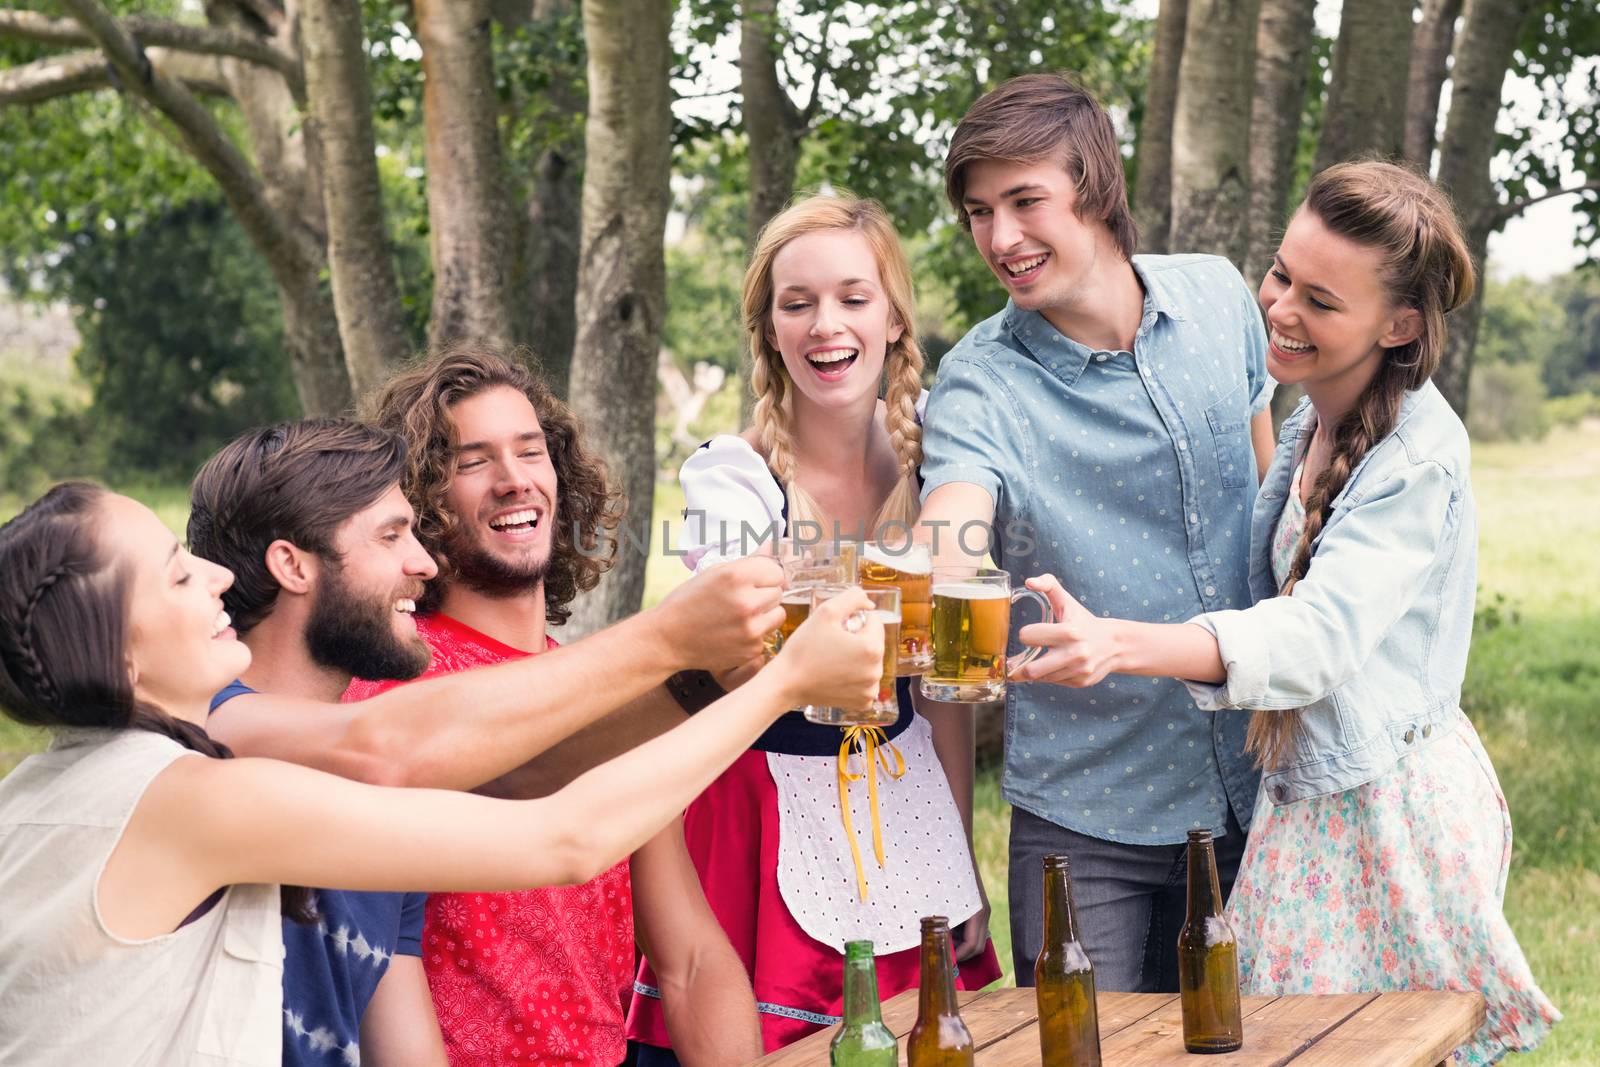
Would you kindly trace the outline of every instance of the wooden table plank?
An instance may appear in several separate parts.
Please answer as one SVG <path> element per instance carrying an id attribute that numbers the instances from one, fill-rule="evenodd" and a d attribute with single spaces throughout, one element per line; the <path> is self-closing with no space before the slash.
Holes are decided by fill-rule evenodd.
<path id="1" fill-rule="evenodd" d="M 1295 1060 L 1294 1067 L 1342 1067 L 1354 1063 L 1380 1063 L 1397 1067 L 1431 1067 L 1447 1059 L 1453 1049 L 1467 1040 L 1485 1021 L 1485 1006 L 1481 994 L 1475 992 L 1392 992 L 1382 994 Z"/>
<path id="2" fill-rule="evenodd" d="M 762 1067 L 807 1067 L 828 1062 L 828 1046 L 838 1026 L 830 1026 L 782 1049 L 769 1054 L 756 1062 Z M 918 1010 L 918 991 L 911 988 L 883 1003 L 882 1014 L 885 1025 L 898 1037 L 903 1051 L 906 1036 L 914 1025 Z M 957 999 L 964 1018 L 971 1012 L 976 1011 L 980 1003 L 995 990 L 968 991 L 957 990 Z"/>

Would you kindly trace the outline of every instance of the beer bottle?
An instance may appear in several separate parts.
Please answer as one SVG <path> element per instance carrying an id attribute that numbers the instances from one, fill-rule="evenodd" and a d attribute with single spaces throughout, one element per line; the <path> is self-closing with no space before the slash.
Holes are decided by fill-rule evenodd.
<path id="1" fill-rule="evenodd" d="M 1035 980 L 1043 1067 L 1100 1067 L 1101 1059 L 1093 967 L 1079 939 L 1070 883 L 1067 855 L 1054 854 L 1044 857 L 1044 940 L 1036 965 Z"/>
<path id="2" fill-rule="evenodd" d="M 830 1045 L 830 1067 L 898 1067 L 898 1047 L 894 1035 L 882 1022 L 877 989 L 873 949 L 871 941 L 853 941 L 846 944 L 843 991 L 843 1020 Z"/>
<path id="3" fill-rule="evenodd" d="M 921 966 L 918 1017 L 910 1033 L 907 1049 L 908 1067 L 973 1067 L 975 1054 L 973 1040 L 959 1013 L 956 1001 L 953 952 L 948 921 L 944 916 L 922 918 Z"/>
<path id="4" fill-rule="evenodd" d="M 1192 830 L 1188 832 L 1187 857 L 1188 872 L 1187 915 L 1178 940 L 1178 975 L 1185 1047 L 1189 1053 L 1223 1053 L 1241 1049 L 1243 1041 L 1242 1018 L 1239 990 L 1236 935 L 1224 916 L 1212 838 L 1209 830 Z"/>

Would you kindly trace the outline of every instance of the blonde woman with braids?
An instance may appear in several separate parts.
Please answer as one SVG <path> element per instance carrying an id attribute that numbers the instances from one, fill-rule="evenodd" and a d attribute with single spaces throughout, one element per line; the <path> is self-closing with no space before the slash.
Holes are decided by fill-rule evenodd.
<path id="1" fill-rule="evenodd" d="M 1182 677 L 1204 710 L 1250 710 L 1249 743 L 1263 769 L 1262 789 L 1228 914 L 1241 941 L 1241 977 L 1247 993 L 1288 994 L 1448 988 L 1480 990 L 1487 1000 L 1487 1022 L 1454 1059 L 1477 1065 L 1535 1046 L 1560 1015 L 1538 988 L 1501 909 L 1511 851 L 1511 822 L 1494 770 L 1459 701 L 1472 627 L 1477 536 L 1466 430 L 1430 380 L 1445 347 L 1445 315 L 1469 301 L 1475 287 L 1472 260 L 1447 197 L 1423 177 L 1385 162 L 1340 164 L 1316 176 L 1262 282 L 1258 298 L 1270 329 L 1269 370 L 1279 382 L 1303 385 L 1307 397 L 1288 419 L 1254 507 L 1250 562 L 1253 608 L 1204 614 L 1186 624 L 1156 625 L 1093 617 L 1047 575 L 1029 583 L 1052 597 L 1062 624 L 1023 628 L 1022 641 L 1051 648 L 1024 671 L 1029 678 L 1086 686 L 1111 673 Z"/>
<path id="2" fill-rule="evenodd" d="M 843 947 L 845 940 L 872 939 L 877 950 L 880 991 L 885 998 L 918 984 L 919 916 L 939 913 L 966 925 L 961 981 L 974 989 L 1000 977 L 986 929 L 987 911 L 951 781 L 958 782 L 970 813 L 970 748 L 940 740 L 939 752 L 955 752 L 948 777 L 933 744 L 934 728 L 910 706 L 909 686 L 901 685 L 901 718 L 891 727 L 875 773 L 883 863 L 876 862 L 866 782 L 848 788 L 861 865 L 853 859 L 839 798 L 841 732 L 792 713 L 777 723 L 687 811 L 684 831 L 708 900 L 749 971 L 761 1016 L 763 1045 L 770 1052 L 840 1018 Z M 681 474 L 687 509 L 681 548 L 694 569 L 756 549 L 744 530 L 785 533 L 802 520 L 859 537 L 887 527 L 906 533 L 917 514 L 922 356 L 914 332 L 911 275 L 894 229 L 878 203 L 844 196 L 815 196 L 797 202 L 770 222 L 759 238 L 746 274 L 742 302 L 753 362 L 754 425 L 741 434 L 714 437 L 685 461 Z M 629 1035 L 641 1042 L 640 1067 L 672 1062 L 653 973 L 646 959 L 637 981 Z M 865 772 L 856 754 L 847 769 Z"/>

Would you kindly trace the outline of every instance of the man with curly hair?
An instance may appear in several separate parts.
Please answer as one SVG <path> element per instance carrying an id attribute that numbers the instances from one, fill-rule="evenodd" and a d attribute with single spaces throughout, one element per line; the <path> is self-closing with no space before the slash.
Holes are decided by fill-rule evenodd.
<path id="1" fill-rule="evenodd" d="M 405 438 L 409 450 L 404 489 L 418 515 L 417 534 L 439 564 L 439 575 L 422 601 L 417 630 L 434 651 L 430 675 L 502 663 L 557 647 L 547 628 L 567 621 L 574 596 L 595 586 L 612 561 L 623 507 L 601 461 L 585 447 L 577 419 L 537 376 L 485 346 L 457 345 L 393 379 L 378 398 L 374 421 Z M 638 852 L 627 861 L 583 885 L 498 894 L 435 894 L 429 897 L 423 943 L 424 963 L 451 1063 L 620 1063 L 625 1055 L 623 1013 L 632 991 L 635 939 L 664 965 L 665 1014 L 684 1063 L 717 1064 L 748 1061 L 762 1052 L 753 993 L 743 965 L 707 904 L 683 842 L 681 821 Z M 607 739 L 591 731 L 574 740 L 581 753 L 562 746 L 486 788 L 497 795 L 527 796 L 549 791 L 611 749 L 630 747 L 638 738 L 617 730 Z M 356 684 L 352 697 L 380 691 L 397 683 Z M 671 705 L 660 693 L 652 706 Z"/>

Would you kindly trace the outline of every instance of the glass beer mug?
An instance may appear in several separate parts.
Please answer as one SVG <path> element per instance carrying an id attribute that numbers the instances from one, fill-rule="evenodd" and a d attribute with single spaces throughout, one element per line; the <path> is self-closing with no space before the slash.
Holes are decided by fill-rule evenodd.
<path id="1" fill-rule="evenodd" d="M 1042 610 L 1044 624 L 1056 621 L 1051 606 L 1043 595 L 1025 588 L 1012 589 L 1009 573 L 998 569 L 963 566 L 932 569 L 930 631 L 933 662 L 920 681 L 923 696 L 948 702 L 975 703 L 998 701 L 1005 698 L 1007 675 L 1044 651 L 1037 647 L 1026 649 L 1007 665 L 1006 652 L 1010 630 L 1010 609 L 1018 599 L 1033 598 Z"/>

